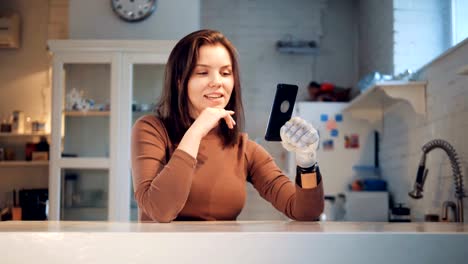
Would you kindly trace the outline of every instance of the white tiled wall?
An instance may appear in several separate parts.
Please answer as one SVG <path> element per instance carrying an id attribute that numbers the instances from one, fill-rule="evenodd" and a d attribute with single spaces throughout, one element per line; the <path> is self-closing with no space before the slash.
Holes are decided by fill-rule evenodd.
<path id="1" fill-rule="evenodd" d="M 357 50 L 357 23 L 355 13 L 356 8 L 353 1 L 329 0 L 305 0 L 279 1 L 257 0 L 253 1 L 203 0 L 201 4 L 201 28 L 212 28 L 222 31 L 237 47 L 240 57 L 243 100 L 246 110 L 246 129 L 251 138 L 263 138 L 263 136 L 277 83 L 293 83 L 298 85 L 300 89 L 298 100 L 306 99 L 306 86 L 312 80 L 333 82 L 341 86 L 350 87 L 356 83 Z M 290 55 L 278 53 L 275 48 L 275 43 L 289 34 L 298 39 L 315 40 L 320 42 L 319 56 Z"/>
<path id="2" fill-rule="evenodd" d="M 408 103 L 398 103 L 386 111 L 383 122 L 383 132 L 380 156 L 384 177 L 388 182 L 396 202 L 410 203 L 414 219 L 422 219 L 425 213 L 441 213 L 440 209 L 443 202 L 447 200 L 455 201 L 454 196 L 454 187 L 452 173 L 448 158 L 442 150 L 434 150 L 428 154 L 427 166 L 429 173 L 425 186 L 424 196 L 423 200 L 411 200 L 407 194 L 413 186 L 415 180 L 418 164 L 422 154 L 421 147 L 430 140 L 438 138 L 446 140 L 454 146 L 462 160 L 465 186 L 468 181 L 467 173 L 468 155 L 468 140 L 466 139 L 468 126 L 468 76 L 456 75 L 457 69 L 464 65 L 468 64 L 468 42 L 465 41 L 464 45 L 431 64 L 423 72 L 421 78 L 428 81 L 427 92 L 427 112 L 426 116 L 416 114 Z M 464 212 L 466 220 L 468 208 L 465 200 Z"/>
<path id="3" fill-rule="evenodd" d="M 329 81 L 341 86 L 350 87 L 356 83 L 357 55 L 357 7 L 354 1 L 330 0 L 293 0 L 289 1 L 273 0 L 241 0 L 237 1 L 223 0 L 201 0 L 201 28 L 210 28 L 220 30 L 231 40 L 238 49 L 240 60 L 243 99 L 246 115 L 246 129 L 251 139 L 257 139 L 275 158 L 279 166 L 286 170 L 286 154 L 279 143 L 268 143 L 263 140 L 264 133 L 276 86 L 280 82 L 297 84 L 300 89 L 298 100 L 306 99 L 306 88 L 308 83 L 313 80 L 320 82 Z M 275 49 L 275 43 L 288 34 L 303 40 L 317 40 L 320 44 L 320 50 L 318 56 L 290 55 L 278 53 Z M 249 187 L 247 203 L 239 219 L 279 219 L 283 218 L 277 211 L 263 201 L 253 188 Z"/>
<path id="4" fill-rule="evenodd" d="M 363 78 L 367 74 L 371 72 L 376 71 L 386 74 L 392 74 L 394 66 L 393 65 L 393 0 L 383 0 L 379 1 L 371 0 L 359 0 L 359 78 Z"/>

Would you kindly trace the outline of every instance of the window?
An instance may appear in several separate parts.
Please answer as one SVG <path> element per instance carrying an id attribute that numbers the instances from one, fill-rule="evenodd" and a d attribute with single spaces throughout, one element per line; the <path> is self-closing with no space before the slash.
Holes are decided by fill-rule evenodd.
<path id="1" fill-rule="evenodd" d="M 468 16 L 465 14 L 468 14 L 468 0 L 452 0 L 452 45 L 455 45 L 462 41 L 468 37 Z"/>

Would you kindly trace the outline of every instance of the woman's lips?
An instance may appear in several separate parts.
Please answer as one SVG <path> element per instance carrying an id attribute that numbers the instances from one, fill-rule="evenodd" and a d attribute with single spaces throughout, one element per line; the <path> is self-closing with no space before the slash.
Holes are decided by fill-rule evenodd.
<path id="1" fill-rule="evenodd" d="M 212 99 L 222 98 L 223 96 L 223 94 L 217 93 L 212 93 L 204 95 L 206 97 Z"/>
<path id="2" fill-rule="evenodd" d="M 213 93 L 209 94 L 203 95 L 205 96 L 203 97 L 211 102 L 215 102 L 215 103 L 219 102 L 223 102 L 224 101 L 224 97 L 223 94 L 216 93 Z"/>

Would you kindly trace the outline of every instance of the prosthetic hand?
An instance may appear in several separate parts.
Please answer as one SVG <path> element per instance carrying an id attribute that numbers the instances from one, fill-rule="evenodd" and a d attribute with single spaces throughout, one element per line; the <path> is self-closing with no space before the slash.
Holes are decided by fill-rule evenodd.
<path id="1" fill-rule="evenodd" d="M 296 162 L 299 167 L 303 168 L 307 168 L 311 167 L 317 163 L 316 151 L 319 143 L 319 136 L 317 130 L 310 124 L 304 120 L 298 117 L 293 117 L 281 127 L 280 131 L 280 135 L 282 140 L 282 145 L 286 150 L 295 152 L 296 156 Z"/>

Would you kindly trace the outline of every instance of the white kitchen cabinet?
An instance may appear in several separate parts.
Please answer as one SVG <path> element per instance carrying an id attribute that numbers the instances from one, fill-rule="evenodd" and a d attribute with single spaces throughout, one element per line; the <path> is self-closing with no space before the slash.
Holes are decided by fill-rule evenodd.
<path id="1" fill-rule="evenodd" d="M 48 43 L 49 49 L 53 57 L 53 77 L 49 188 L 49 220 L 97 220 L 126 221 L 136 219 L 135 203 L 132 199 L 130 159 L 130 136 L 132 123 L 141 115 L 149 112 L 151 105 L 159 96 L 163 83 L 164 68 L 170 52 L 176 41 L 131 41 L 89 40 L 53 40 Z M 75 88 L 84 99 L 92 99 L 95 104 L 86 111 L 80 111 L 80 104 L 71 104 L 71 92 Z M 136 108 L 146 111 L 135 112 Z"/>
<path id="2" fill-rule="evenodd" d="M 426 114 L 426 90 L 427 82 L 423 81 L 388 81 L 377 83 L 352 100 L 343 110 L 345 112 L 349 112 L 353 117 L 368 121 L 372 123 L 382 119 L 385 109 L 396 103 L 399 100 L 405 100 L 412 106 L 414 111 L 419 114 L 424 115 Z"/>

